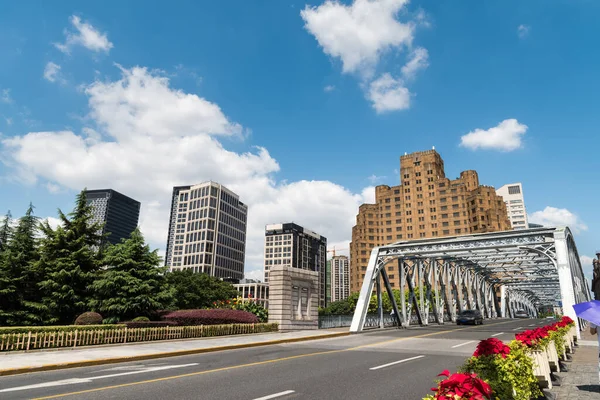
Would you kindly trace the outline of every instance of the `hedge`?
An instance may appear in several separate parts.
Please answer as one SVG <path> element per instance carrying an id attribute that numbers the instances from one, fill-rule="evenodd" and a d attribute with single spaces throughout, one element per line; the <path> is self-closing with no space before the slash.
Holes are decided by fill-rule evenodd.
<path id="1" fill-rule="evenodd" d="M 157 327 L 176 326 L 181 325 L 175 321 L 137 321 L 126 321 L 121 323 L 125 325 L 129 328 L 144 328 Z"/>
<path id="2" fill-rule="evenodd" d="M 181 325 L 191 326 L 194 325 L 209 325 L 232 324 L 245 324 L 258 323 L 260 319 L 254 314 L 246 311 L 227 309 L 197 309 L 195 310 L 180 310 L 168 313 L 162 317 L 166 321 L 174 321 Z"/>
<path id="3" fill-rule="evenodd" d="M 23 333 L 29 333 L 58 332 L 69 332 L 77 330 L 79 331 L 98 330 L 110 330 L 119 328 L 123 328 L 127 325 L 121 324 L 104 324 L 100 325 L 79 325 L 57 326 L 32 326 L 10 327 L 0 327 L 0 335 L 4 334 Z"/>

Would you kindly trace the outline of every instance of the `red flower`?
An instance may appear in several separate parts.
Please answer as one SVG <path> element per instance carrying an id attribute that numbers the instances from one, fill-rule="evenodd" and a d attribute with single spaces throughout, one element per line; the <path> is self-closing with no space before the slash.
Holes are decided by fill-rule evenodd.
<path id="1" fill-rule="evenodd" d="M 457 373 L 450 375 L 449 371 L 447 369 L 437 376 L 446 376 L 447 378 L 440 382 L 437 388 L 430 389 L 436 393 L 435 398 L 440 400 L 445 399 L 480 400 L 490 400 L 492 395 L 492 390 L 489 384 L 476 376 L 475 374 L 465 373 Z"/>
<path id="2" fill-rule="evenodd" d="M 499 354 L 504 358 L 510 353 L 510 348 L 501 341 L 495 338 L 491 338 L 484 340 L 480 341 L 473 355 L 475 357 L 485 356 L 489 356 Z"/>

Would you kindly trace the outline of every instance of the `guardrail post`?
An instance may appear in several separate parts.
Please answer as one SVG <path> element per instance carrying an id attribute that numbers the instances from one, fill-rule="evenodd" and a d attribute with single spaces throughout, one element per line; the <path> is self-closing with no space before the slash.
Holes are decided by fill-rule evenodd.
<path id="1" fill-rule="evenodd" d="M 73 347 L 75 348 L 77 345 L 78 334 L 78 330 L 75 330 L 75 334 L 74 343 Z"/>

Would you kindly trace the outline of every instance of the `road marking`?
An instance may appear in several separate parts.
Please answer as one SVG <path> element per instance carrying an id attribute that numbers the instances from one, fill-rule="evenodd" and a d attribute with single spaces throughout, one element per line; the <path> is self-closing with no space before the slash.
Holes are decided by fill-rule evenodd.
<path id="1" fill-rule="evenodd" d="M 0 390 L 0 393 L 6 392 L 10 392 L 44 388 L 85 383 L 89 383 L 95 380 L 138 374 L 142 373 L 166 370 L 170 369 L 181 368 L 199 365 L 199 363 L 190 363 L 192 364 L 174 365 L 169 365 L 165 366 L 144 368 L 144 369 L 126 372 L 83 378 L 76 378 L 53 381 L 23 386 L 4 389 Z"/>
<path id="2" fill-rule="evenodd" d="M 527 325 L 530 326 L 535 326 L 537 324 L 529 324 L 531 325 Z"/>
<path id="3" fill-rule="evenodd" d="M 302 358 L 351 351 L 371 346 L 385 344 L 408 339 L 419 338 L 451 332 L 461 331 L 467 329 L 477 329 L 485 326 L 479 326 L 444 330 L 420 335 L 398 338 L 367 345 L 363 345 L 345 349 L 325 351 L 286 357 L 244 364 L 240 364 L 221 368 L 171 376 L 127 383 L 102 387 L 91 389 L 72 392 L 36 398 L 35 400 L 51 399 L 95 392 L 151 383 L 202 375 L 211 373 L 227 371 L 243 368 L 251 367 Z M 506 324 L 515 321 L 504 321 L 496 323 L 486 324 L 485 328 L 495 325 Z"/>
<path id="4" fill-rule="evenodd" d="M 370 370 L 376 370 L 391 366 L 406 362 L 418 359 L 425 357 L 424 355 L 420 355 L 420 356 L 413 357 L 386 364 L 375 367 L 370 368 Z"/>
<path id="5" fill-rule="evenodd" d="M 295 393 L 295 391 L 293 390 L 288 390 L 286 391 L 285 391 L 262 397 L 254 399 L 255 400 L 266 400 L 273 399 L 279 397 L 285 396 L 289 394 Z"/>
<path id="6" fill-rule="evenodd" d="M 456 348 L 467 345 L 468 344 L 470 344 L 475 342 L 477 341 L 470 341 L 456 345 L 455 345 L 450 348 Z"/>
<path id="7" fill-rule="evenodd" d="M 523 327 L 518 327 L 514 329 L 512 330 L 515 331 L 523 329 Z"/>
<path id="8" fill-rule="evenodd" d="M 490 336 L 493 337 L 494 337 L 504 334 L 504 332 L 502 332 L 498 333 Z"/>

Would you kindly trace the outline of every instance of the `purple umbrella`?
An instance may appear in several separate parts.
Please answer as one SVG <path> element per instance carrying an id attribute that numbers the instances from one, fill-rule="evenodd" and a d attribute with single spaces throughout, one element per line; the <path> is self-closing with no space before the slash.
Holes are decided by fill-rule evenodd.
<path id="1" fill-rule="evenodd" d="M 573 307 L 577 316 L 582 319 L 586 320 L 592 323 L 597 326 L 600 326 L 600 301 L 596 300 L 591 301 L 577 304 L 576 303 Z"/>

